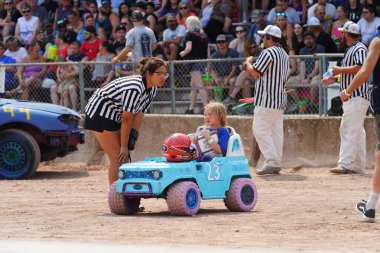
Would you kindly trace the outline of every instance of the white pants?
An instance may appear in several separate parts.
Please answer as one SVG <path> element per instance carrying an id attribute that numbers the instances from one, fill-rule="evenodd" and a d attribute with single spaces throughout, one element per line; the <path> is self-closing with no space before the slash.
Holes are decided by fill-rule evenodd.
<path id="1" fill-rule="evenodd" d="M 366 166 L 366 135 L 364 127 L 364 121 L 369 105 L 369 101 L 361 97 L 355 97 L 343 103 L 343 111 L 344 111 L 340 127 L 340 137 L 341 141 L 339 159 L 338 163 L 343 167 L 347 169 L 354 170 L 361 173 L 364 173 Z"/>
<path id="2" fill-rule="evenodd" d="M 264 169 L 266 166 L 277 167 L 281 167 L 282 157 L 283 142 L 284 138 L 283 127 L 283 110 L 271 109 L 263 107 L 258 106 L 254 108 L 253 133 L 256 139 L 262 154 L 264 158 Z"/>

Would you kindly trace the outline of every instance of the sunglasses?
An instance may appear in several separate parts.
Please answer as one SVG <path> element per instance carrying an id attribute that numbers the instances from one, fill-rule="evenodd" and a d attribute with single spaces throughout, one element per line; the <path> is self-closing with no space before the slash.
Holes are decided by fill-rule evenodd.
<path id="1" fill-rule="evenodd" d="M 245 31 L 243 30 L 236 30 L 236 33 L 243 33 Z"/>
<path id="2" fill-rule="evenodd" d="M 181 10 L 186 9 L 188 8 L 186 7 L 180 7 L 179 9 Z"/>
<path id="3" fill-rule="evenodd" d="M 286 17 L 286 14 L 283 12 L 279 12 L 275 14 L 277 15 L 275 16 L 282 16 Z"/>
<path id="4" fill-rule="evenodd" d="M 22 13 L 30 13 L 32 11 L 28 10 L 24 10 L 26 11 L 22 11 Z"/>
<path id="5" fill-rule="evenodd" d="M 362 11 L 362 13 L 369 13 L 369 11 Z"/>
<path id="6" fill-rule="evenodd" d="M 12 5 L 14 3 L 12 2 L 5 2 L 5 5 Z"/>
<path id="7" fill-rule="evenodd" d="M 121 25 L 125 25 L 124 26 L 129 24 L 127 23 L 121 23 Z"/>
<path id="8" fill-rule="evenodd" d="M 223 40 L 215 42 L 218 44 L 222 44 L 227 42 Z"/>

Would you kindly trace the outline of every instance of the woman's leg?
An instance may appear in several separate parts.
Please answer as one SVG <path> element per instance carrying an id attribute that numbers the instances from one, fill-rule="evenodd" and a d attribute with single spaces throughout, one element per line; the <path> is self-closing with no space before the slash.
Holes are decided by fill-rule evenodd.
<path id="1" fill-rule="evenodd" d="M 68 107 L 69 107 L 69 89 L 67 88 L 65 89 L 64 89 L 61 95 L 62 98 L 61 98 L 63 102 L 63 106 Z"/>
<path id="2" fill-rule="evenodd" d="M 58 105 L 60 103 L 58 93 L 58 85 L 56 84 L 51 87 L 50 88 L 50 94 L 53 105 L 54 104 Z"/>
<path id="3" fill-rule="evenodd" d="M 77 86 L 75 85 L 70 85 L 69 88 L 69 94 L 71 101 L 72 109 L 76 111 L 78 110 L 77 105 L 78 101 Z"/>
<path id="4" fill-rule="evenodd" d="M 120 131 L 103 131 L 102 133 L 94 131 L 91 132 L 94 134 L 102 148 L 109 158 L 110 162 L 108 173 L 108 177 L 110 185 L 118 179 L 118 171 L 121 164 L 119 163 L 117 158 L 120 151 Z"/>
<path id="5" fill-rule="evenodd" d="M 191 72 L 190 73 L 193 87 L 199 88 L 201 89 L 197 89 L 201 97 L 201 99 L 203 106 L 206 106 L 208 102 L 208 97 L 206 89 L 204 89 L 202 78 L 202 74 L 201 71 L 193 71 Z M 194 100 L 194 106 L 195 104 L 195 98 Z"/>

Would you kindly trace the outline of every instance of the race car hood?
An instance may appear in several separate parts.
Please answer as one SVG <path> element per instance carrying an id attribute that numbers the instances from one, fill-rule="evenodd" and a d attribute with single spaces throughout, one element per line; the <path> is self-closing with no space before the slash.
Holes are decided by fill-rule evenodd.
<path id="1" fill-rule="evenodd" d="M 35 102 L 26 101 L 22 101 L 11 99 L 0 99 L 0 107 L 5 105 L 20 108 L 32 109 L 42 111 L 59 114 L 70 114 L 80 118 L 80 114 L 68 108 L 61 106 L 47 103 Z"/>

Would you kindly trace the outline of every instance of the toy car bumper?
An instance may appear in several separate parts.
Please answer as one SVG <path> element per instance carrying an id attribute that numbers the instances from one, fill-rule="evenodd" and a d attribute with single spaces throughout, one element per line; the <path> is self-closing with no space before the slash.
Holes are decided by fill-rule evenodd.
<path id="1" fill-rule="evenodd" d="M 147 182 L 123 182 L 122 185 L 121 189 L 122 188 L 121 192 L 123 196 L 130 197 L 142 197 L 146 198 L 157 197 L 153 192 L 151 183 Z"/>

